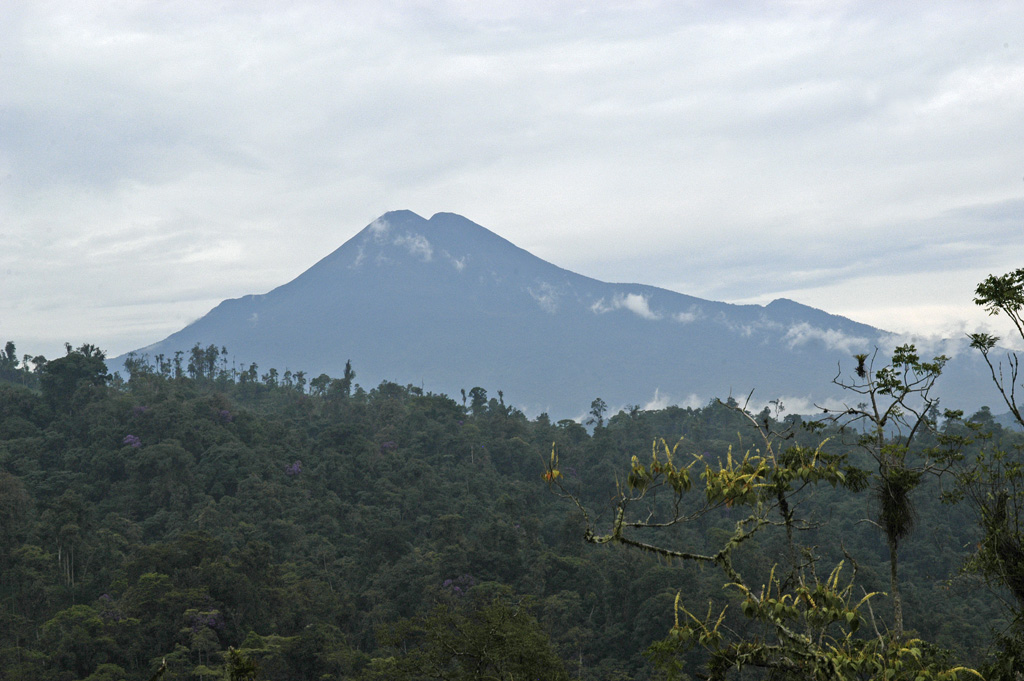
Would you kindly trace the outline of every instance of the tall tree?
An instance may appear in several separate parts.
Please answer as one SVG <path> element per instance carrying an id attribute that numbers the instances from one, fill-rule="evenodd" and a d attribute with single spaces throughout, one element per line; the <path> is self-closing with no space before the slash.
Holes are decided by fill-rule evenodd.
<path id="1" fill-rule="evenodd" d="M 873 459 L 876 466 L 873 483 L 877 502 L 877 518 L 874 522 L 884 534 L 889 553 L 890 573 L 890 595 L 893 611 L 893 633 L 898 640 L 904 633 L 903 601 L 899 575 L 899 544 L 913 531 L 916 515 L 912 494 L 926 473 L 940 473 L 949 467 L 949 459 L 940 449 L 924 449 L 918 458 L 911 453 L 916 439 L 935 430 L 938 401 L 933 390 L 947 360 L 946 356 L 937 356 L 931 362 L 921 361 L 913 344 L 896 347 L 889 364 L 876 370 L 877 349 L 873 355 L 859 354 L 854 356 L 857 362 L 852 376 L 843 376 L 841 370 L 832 382 L 858 397 L 854 406 L 846 405 L 840 410 L 824 409 L 827 419 L 847 430 L 861 429 L 856 441 Z"/>
<path id="2" fill-rule="evenodd" d="M 978 305 L 984 307 L 990 315 L 1002 315 L 1011 321 L 1019 336 L 1024 340 L 1024 267 L 1000 276 L 991 275 L 978 285 L 974 302 Z M 1019 376 L 1019 358 L 1015 352 L 1007 352 L 1005 358 L 1006 363 L 1005 374 L 1002 361 L 993 361 L 992 352 L 1001 338 L 985 333 L 970 334 L 972 348 L 979 350 L 990 370 L 992 379 L 1001 397 L 1018 423 L 1024 426 L 1024 417 L 1017 403 L 1015 390 Z"/>
<path id="3" fill-rule="evenodd" d="M 603 399 L 599 398 L 595 398 L 591 403 L 590 416 L 587 420 L 587 425 L 593 425 L 598 429 L 604 427 L 604 415 L 607 410 L 607 405 Z"/>
<path id="4" fill-rule="evenodd" d="M 65 409 L 69 408 L 76 391 L 85 386 L 103 386 L 112 379 L 105 364 L 105 353 L 92 344 L 85 344 L 74 350 L 68 343 L 65 357 L 49 361 L 43 367 L 40 381 L 43 394 L 54 407 Z"/>
<path id="5" fill-rule="evenodd" d="M 1009 591 L 1013 598 L 1009 602 L 1013 625 L 998 637 L 998 651 L 987 673 L 991 679 L 1017 679 L 1024 675 L 1024 468 L 1021 464 L 1024 448 L 1006 437 L 997 437 L 999 428 L 984 416 L 991 416 L 985 412 L 969 419 L 965 426 L 972 432 L 968 435 L 981 441 L 981 451 L 959 471 L 957 498 L 966 498 L 977 514 L 982 531 L 982 538 L 967 568 L 981 574 L 989 584 Z M 1019 338 L 1024 339 L 1024 267 L 1002 275 L 990 275 L 977 286 L 974 302 L 988 311 L 990 315 L 1002 315 L 1011 322 Z M 1024 416 L 1016 394 L 1020 375 L 1018 354 L 1008 350 L 1003 357 L 994 357 L 1000 337 L 985 333 L 969 334 L 972 346 L 983 357 L 998 394 L 1019 426 L 1024 427 Z"/>
<path id="6" fill-rule="evenodd" d="M 16 347 L 13 341 L 7 341 L 4 349 L 0 350 L 0 379 L 7 380 L 12 380 L 16 377 L 19 361 L 17 357 Z"/>
<path id="7" fill-rule="evenodd" d="M 470 409 L 473 415 L 478 417 L 483 415 L 486 411 L 487 405 L 487 391 L 483 388 L 478 386 L 471 389 L 469 393 L 470 399 Z"/>

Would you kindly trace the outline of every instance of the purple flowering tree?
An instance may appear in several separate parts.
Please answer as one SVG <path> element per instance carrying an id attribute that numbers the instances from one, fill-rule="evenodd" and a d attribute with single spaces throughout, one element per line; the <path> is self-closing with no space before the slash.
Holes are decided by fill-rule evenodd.
<path id="1" fill-rule="evenodd" d="M 475 586 L 477 582 L 473 576 L 468 574 L 464 574 L 454 578 L 445 579 L 442 584 L 442 588 L 452 595 L 461 597 L 465 595 L 471 587 Z"/>

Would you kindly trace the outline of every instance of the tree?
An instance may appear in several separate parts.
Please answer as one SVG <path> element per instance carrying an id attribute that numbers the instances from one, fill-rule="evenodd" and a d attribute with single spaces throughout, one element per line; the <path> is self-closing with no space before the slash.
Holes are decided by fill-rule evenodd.
<path id="1" fill-rule="evenodd" d="M 473 681 L 481 679 L 536 679 L 544 681 L 567 681 L 568 677 L 562 662 L 554 652 L 549 638 L 531 613 L 528 602 L 512 598 L 508 593 L 496 595 L 488 602 L 480 591 L 480 587 L 474 587 L 467 597 L 471 604 L 456 602 L 437 605 L 429 615 L 404 620 L 398 623 L 385 641 L 403 652 L 395 657 L 375 660 L 362 678 L 368 681 L 378 679 L 446 679 L 450 681 Z"/>
<path id="2" fill-rule="evenodd" d="M 72 349 L 71 344 L 66 344 L 67 353 L 64 357 L 46 362 L 42 369 L 41 384 L 43 394 L 54 408 L 68 409 L 74 396 L 80 388 L 88 386 L 103 386 L 112 379 L 105 364 L 105 353 L 92 344 L 83 344 L 79 349 Z"/>
<path id="3" fill-rule="evenodd" d="M 230 647 L 228 651 L 228 658 L 226 666 L 227 678 L 231 681 L 253 681 L 257 678 L 258 666 L 252 659 L 233 647 Z"/>
<path id="4" fill-rule="evenodd" d="M 190 378 L 194 379 L 208 379 L 212 380 L 216 378 L 218 357 L 220 357 L 222 353 L 221 349 L 212 344 L 204 348 L 197 342 L 190 351 L 187 367 L 187 372 Z M 226 356 L 226 348 L 224 348 L 224 353 Z"/>
<path id="5" fill-rule="evenodd" d="M 356 374 L 351 365 L 351 360 L 347 360 L 344 370 L 342 379 L 341 388 L 343 397 L 347 398 L 351 393 L 351 391 Z"/>
<path id="6" fill-rule="evenodd" d="M 975 553 L 964 568 L 981 575 L 991 587 L 1008 590 L 1013 600 L 1007 601 L 1012 618 L 1011 629 L 998 635 L 995 659 L 987 670 L 990 679 L 1017 679 L 1024 673 L 1024 465 L 1024 446 L 1010 434 L 1003 433 L 983 414 L 961 425 L 968 430 L 968 436 L 980 441 L 980 451 L 958 471 L 954 500 L 966 498 L 977 515 L 982 534 Z M 987 310 L 990 315 L 1003 315 L 1011 322 L 1019 337 L 1024 340 L 1024 267 L 1003 275 L 990 275 L 977 286 L 974 302 Z M 1024 428 L 1024 417 L 1016 398 L 1017 383 L 1020 378 L 1018 354 L 1008 351 L 1003 359 L 993 359 L 1000 337 L 985 333 L 969 334 L 971 346 L 981 354 L 1000 397 L 1018 424 Z"/>
<path id="7" fill-rule="evenodd" d="M 545 479 L 578 508 L 585 524 L 584 540 L 593 544 L 619 545 L 653 555 L 670 564 L 701 564 L 718 569 L 731 600 L 751 623 L 743 624 L 726 606 L 710 603 L 703 617 L 689 610 L 682 590 L 675 597 L 675 621 L 667 638 L 651 646 L 646 655 L 671 678 L 679 678 L 688 649 L 703 649 L 708 679 L 723 680 L 733 673 L 741 677 L 746 669 L 763 669 L 774 679 L 885 679 L 889 680 L 954 679 L 973 672 L 931 655 L 920 641 L 881 634 L 875 625 L 865 638 L 857 637 L 862 622 L 874 623 L 870 602 L 876 595 L 856 593 L 857 562 L 849 556 L 826 573 L 819 573 L 816 549 L 797 544 L 795 533 L 811 526 L 796 514 L 799 502 L 822 483 L 858 492 L 866 484 L 864 473 L 849 465 L 844 455 L 831 454 L 821 445 L 811 448 L 794 442 L 795 432 L 772 432 L 770 421 L 762 424 L 742 411 L 757 431 L 757 443 L 740 458 L 730 451 L 718 462 L 697 453 L 681 457 L 682 440 L 671 448 L 664 440 L 654 441 L 649 464 L 635 456 L 615 499 L 611 527 L 606 533 L 598 533 L 589 510 L 563 486 L 557 451 L 553 450 Z M 702 523 L 714 515 L 730 514 L 736 509 L 743 509 L 730 532 L 709 551 L 672 543 L 671 537 L 685 536 L 685 525 Z M 779 531 L 788 550 L 788 564 L 765 566 L 765 571 L 751 576 L 759 562 L 751 558 Z"/>
<path id="8" fill-rule="evenodd" d="M 604 425 L 604 414 L 607 410 L 607 405 L 603 399 L 599 398 L 595 398 L 591 404 L 590 412 L 591 417 L 586 421 L 587 425 L 595 425 L 595 428 L 602 428 Z"/>
<path id="9" fill-rule="evenodd" d="M 41 627 L 42 638 L 49 649 L 53 660 L 60 668 L 74 673 L 74 678 L 82 678 L 91 673 L 98 662 L 104 662 L 108 652 L 114 648 L 115 642 L 105 630 L 105 623 L 94 609 L 85 605 L 75 605 L 70 608 L 59 612 Z"/>
<path id="10" fill-rule="evenodd" d="M 893 609 L 893 635 L 900 640 L 904 632 L 903 602 L 899 577 L 899 544 L 913 531 L 916 515 L 912 494 L 927 473 L 942 473 L 950 467 L 952 453 L 934 447 L 912 452 L 912 447 L 920 436 L 935 431 L 938 400 L 932 391 L 948 358 L 939 355 L 930 362 L 921 361 L 913 344 L 896 347 L 889 363 L 876 371 L 877 349 L 872 355 L 860 354 L 853 356 L 858 361 L 852 376 L 843 378 L 841 369 L 832 382 L 859 397 L 856 406 L 845 405 L 841 410 L 823 409 L 827 419 L 845 430 L 862 429 L 855 442 L 873 458 L 876 466 L 873 483 L 877 504 L 877 520 L 872 522 L 884 533 L 889 553 L 890 571 L 890 597 Z"/>
<path id="11" fill-rule="evenodd" d="M 320 375 L 310 381 L 311 395 L 322 397 L 326 394 L 332 379 L 327 373 L 321 373 Z"/>
<path id="12" fill-rule="evenodd" d="M 977 286 L 974 302 L 978 305 L 984 307 L 990 315 L 1002 314 L 1011 321 L 1019 336 L 1024 340 L 1024 267 L 1000 276 L 991 275 Z M 1001 397 L 1019 424 L 1024 425 L 1024 418 L 1016 401 L 1015 389 L 1019 374 L 1019 359 L 1016 353 L 1010 352 L 1006 354 L 1006 373 L 1004 374 L 1002 362 L 993 363 L 991 353 L 1001 338 L 985 333 L 969 334 L 972 347 L 980 352 L 990 370 L 992 379 Z"/>
<path id="13" fill-rule="evenodd" d="M 18 368 L 19 362 L 15 345 L 12 341 L 7 341 L 4 349 L 0 350 L 0 380 L 15 381 L 18 377 Z"/>
<path id="14" fill-rule="evenodd" d="M 480 417 L 486 412 L 487 404 L 487 391 L 483 388 L 478 386 L 471 389 L 469 393 L 470 399 L 470 409 L 473 416 Z"/>

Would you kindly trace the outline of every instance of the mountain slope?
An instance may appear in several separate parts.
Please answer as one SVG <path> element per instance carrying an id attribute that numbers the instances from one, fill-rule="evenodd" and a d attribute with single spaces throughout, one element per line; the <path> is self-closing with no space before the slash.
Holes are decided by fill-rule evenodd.
<path id="1" fill-rule="evenodd" d="M 887 345 L 887 333 L 786 299 L 765 306 L 724 304 L 638 284 L 610 284 L 576 274 L 541 260 L 462 216 L 441 212 L 428 220 L 406 210 L 383 215 L 294 280 L 267 293 L 224 301 L 201 319 L 163 340 L 137 352 L 151 356 L 189 349 L 197 343 L 223 345 L 242 363 L 338 376 L 350 358 L 360 383 L 369 387 L 385 379 L 456 395 L 475 386 L 504 391 L 507 400 L 531 414 L 546 411 L 556 418 L 582 415 L 598 395 L 613 407 L 658 399 L 661 403 L 705 402 L 715 396 L 744 398 L 754 388 L 761 402 L 780 397 L 798 407 L 839 394 L 830 383 L 840 361 L 849 364 L 851 354 Z M 968 410 L 993 399 L 979 363 L 969 356 L 950 367 L 951 399 Z"/>

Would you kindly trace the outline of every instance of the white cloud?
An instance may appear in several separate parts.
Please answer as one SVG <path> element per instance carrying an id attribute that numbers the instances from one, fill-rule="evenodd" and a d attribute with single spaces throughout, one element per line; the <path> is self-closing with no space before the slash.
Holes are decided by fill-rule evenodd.
<path id="1" fill-rule="evenodd" d="M 680 323 L 686 324 L 695 321 L 701 317 L 701 312 L 699 308 L 693 305 L 688 312 L 677 312 L 672 315 L 672 319 Z"/>
<path id="2" fill-rule="evenodd" d="M 360 267 L 364 261 L 366 256 L 364 247 L 361 244 L 358 249 L 357 254 L 354 260 L 349 266 L 350 269 L 354 269 Z"/>
<path id="3" fill-rule="evenodd" d="M 944 355 L 948 358 L 952 359 L 965 352 L 972 353 L 977 351 L 970 348 L 970 340 L 967 336 L 967 330 L 950 336 L 942 335 L 907 334 L 887 334 L 879 338 L 878 346 L 880 351 L 890 356 L 896 347 L 908 344 L 913 344 L 922 360 L 927 360 L 940 355 Z M 1001 339 L 1000 346 L 1014 349 L 1010 343 L 1004 343 Z"/>
<path id="4" fill-rule="evenodd" d="M 690 393 L 684 400 L 679 403 L 679 406 L 694 409 L 702 408 L 707 405 L 709 398 L 703 398 L 694 393 Z"/>
<path id="5" fill-rule="evenodd" d="M 661 410 L 673 405 L 685 408 L 698 409 L 707 406 L 708 402 L 711 398 L 698 396 L 696 393 L 690 393 L 684 398 L 680 400 L 668 394 L 661 393 L 660 388 L 656 388 L 654 394 L 650 400 L 642 406 L 642 410 Z"/>
<path id="6" fill-rule="evenodd" d="M 528 292 L 544 311 L 550 313 L 555 313 L 558 308 L 558 292 L 550 283 L 542 282 L 538 288 L 529 288 Z"/>
<path id="7" fill-rule="evenodd" d="M 659 388 L 656 388 L 653 397 L 646 403 L 642 407 L 643 410 L 660 410 L 665 408 L 672 404 L 671 399 L 668 395 L 662 395 Z"/>
<path id="8" fill-rule="evenodd" d="M 393 244 L 403 247 L 412 255 L 426 262 L 432 260 L 433 249 L 429 241 L 424 235 L 408 233 L 403 236 L 397 237 L 393 240 Z"/>
<path id="9" fill-rule="evenodd" d="M 601 314 L 620 309 L 626 309 L 645 319 L 654 320 L 661 319 L 661 315 L 651 310 L 646 295 L 630 293 L 626 294 L 618 293 L 613 296 L 610 302 L 606 303 L 603 297 L 591 305 L 591 311 Z"/>
<path id="10" fill-rule="evenodd" d="M 368 226 L 375 239 L 378 243 L 382 243 L 386 237 L 386 235 L 390 229 L 390 223 L 382 217 L 373 220 Z"/>
<path id="11" fill-rule="evenodd" d="M 660 319 L 661 315 L 654 312 L 650 309 L 648 301 L 646 297 L 638 294 L 626 294 L 621 300 L 621 306 L 646 319 Z"/>
<path id="12" fill-rule="evenodd" d="M 777 398 L 783 407 L 779 415 L 780 419 L 788 415 L 795 414 L 814 417 L 822 415 L 822 408 L 826 408 L 832 411 L 838 411 L 844 409 L 844 404 L 839 398 L 831 397 L 812 399 L 806 396 L 794 396 L 790 395 Z M 751 413 L 758 413 L 768 406 L 774 418 L 776 406 L 770 403 L 777 399 L 763 400 L 753 397 L 747 408 Z"/>
<path id="13" fill-rule="evenodd" d="M 864 351 L 869 345 L 870 341 L 866 338 L 848 335 L 838 330 L 832 329 L 821 329 L 804 322 L 793 326 L 788 330 L 783 339 L 792 348 L 815 340 L 820 341 L 829 349 L 851 353 Z"/>
<path id="14" fill-rule="evenodd" d="M 461 272 L 465 269 L 466 265 L 466 257 L 456 258 L 448 253 L 447 251 L 443 251 L 443 255 L 451 262 L 453 266 L 457 271 Z"/>
<path id="15" fill-rule="evenodd" d="M 639 406 L 641 410 L 646 411 L 661 410 L 671 406 L 677 406 L 682 408 L 699 409 L 706 407 L 713 398 L 708 396 L 701 396 L 694 393 L 687 394 L 684 398 L 680 399 L 670 394 L 661 392 L 660 388 L 656 388 L 651 398 Z M 606 419 L 623 411 L 629 412 L 637 403 L 626 403 L 624 404 L 610 405 L 606 413 Z M 589 412 L 572 419 L 580 423 L 585 423 L 591 416 Z M 532 410 L 524 408 L 524 413 L 535 414 L 546 410 L 534 408 Z M 788 401 L 786 413 L 804 413 L 794 411 L 788 408 Z M 756 403 L 758 412 L 765 404 Z M 812 408 L 811 414 L 819 411 Z M 801 404 L 807 403 L 805 399 Z"/>

